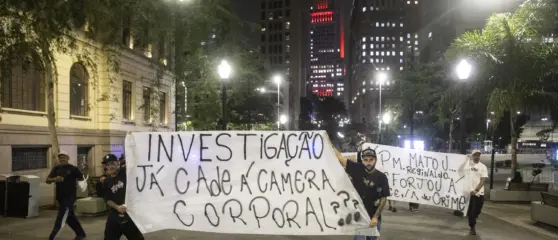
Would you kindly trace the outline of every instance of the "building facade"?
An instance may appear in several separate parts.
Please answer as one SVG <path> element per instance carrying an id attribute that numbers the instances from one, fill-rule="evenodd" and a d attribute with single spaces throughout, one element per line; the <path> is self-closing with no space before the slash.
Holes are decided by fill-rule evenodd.
<path id="1" fill-rule="evenodd" d="M 271 74 L 269 77 L 269 84 L 272 89 L 276 88 L 272 80 L 274 75 L 278 75 L 282 77 L 283 81 L 280 87 L 281 96 L 281 114 L 285 114 L 289 117 L 288 125 L 288 129 L 297 129 L 298 125 L 300 108 L 300 98 L 304 96 L 306 91 L 305 86 L 305 80 L 307 76 L 305 61 L 306 43 L 301 39 L 305 39 L 305 33 L 306 25 L 305 21 L 308 10 L 308 0 L 262 0 L 260 3 L 260 21 L 261 29 L 260 50 L 267 61 Z"/>
<path id="2" fill-rule="evenodd" d="M 314 0 L 310 6 L 308 33 L 308 55 L 309 77 L 307 80 L 307 89 L 313 94 L 319 97 L 336 97 L 343 101 L 345 100 L 345 85 L 346 68 L 348 62 L 345 57 L 346 53 L 346 35 L 348 18 L 350 11 L 350 1 L 328 0 Z"/>
<path id="3" fill-rule="evenodd" d="M 449 45 L 444 33 L 451 22 L 442 16 L 447 8 L 446 0 L 415 0 L 411 1 L 403 0 L 354 0 L 351 15 L 351 29 L 350 66 L 346 83 L 348 89 L 349 111 L 352 121 L 359 124 L 363 124 L 374 132 L 381 115 L 380 104 L 384 107 L 397 101 L 391 92 L 391 87 L 397 80 L 397 75 L 409 65 L 415 62 L 427 62 L 435 60 L 440 55 L 442 47 Z"/>
<path id="4" fill-rule="evenodd" d="M 63 54 L 56 54 L 55 61 L 56 71 L 39 72 L 31 65 L 13 65 L 11 77 L 2 79 L 2 104 L 0 110 L 0 174 L 33 175 L 39 176 L 43 182 L 57 160 L 52 157 L 51 135 L 48 128 L 46 79 L 58 72 L 57 80 L 54 86 L 54 99 L 56 124 L 60 150 L 69 153 L 71 163 L 77 166 L 90 176 L 98 176 L 102 174 L 102 158 L 105 154 L 112 153 L 118 156 L 124 153 L 124 141 L 127 133 L 135 131 L 174 131 L 174 77 L 166 69 L 161 75 L 150 59 L 161 58 L 163 65 L 167 63 L 164 54 L 151 51 L 151 43 L 142 47 L 134 46 L 132 37 L 125 37 L 120 53 L 115 56 L 102 50 L 101 46 L 84 38 L 78 40 L 78 48 L 88 50 L 95 62 L 95 67 L 80 62 L 75 55 Z M 44 184 L 42 188 L 41 204 L 52 204 L 53 186 Z M 108 63 L 119 63 L 119 71 L 114 71 Z"/>

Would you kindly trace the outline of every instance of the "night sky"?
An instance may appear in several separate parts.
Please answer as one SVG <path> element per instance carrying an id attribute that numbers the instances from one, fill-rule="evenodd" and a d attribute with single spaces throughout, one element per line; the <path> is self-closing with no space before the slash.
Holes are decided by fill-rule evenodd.
<path id="1" fill-rule="evenodd" d="M 240 18 L 247 21 L 255 23 L 259 23 L 260 11 L 260 0 L 231 0 L 235 5 L 236 6 L 236 10 Z"/>

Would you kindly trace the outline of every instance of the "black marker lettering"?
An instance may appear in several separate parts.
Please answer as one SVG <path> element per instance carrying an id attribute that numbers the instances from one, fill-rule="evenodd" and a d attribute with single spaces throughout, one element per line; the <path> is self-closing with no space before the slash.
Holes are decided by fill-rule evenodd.
<path id="1" fill-rule="evenodd" d="M 212 134 L 200 134 L 199 137 L 200 151 L 199 149 L 200 158 L 200 162 L 209 162 L 212 160 L 210 159 L 205 159 L 203 156 L 204 149 L 205 150 L 209 148 L 205 146 L 204 146 L 203 142 L 203 138 L 212 136 Z"/>
<path id="2" fill-rule="evenodd" d="M 185 208 L 186 206 L 186 205 L 185 201 L 181 200 L 178 200 L 174 205 L 173 212 L 179 221 L 185 226 L 189 227 L 193 225 L 194 221 L 194 215 L 190 213 L 191 219 L 190 223 L 185 223 L 177 212 L 177 208 L 178 204 L 182 204 Z"/>
<path id="3" fill-rule="evenodd" d="M 158 156 L 157 161 L 160 162 L 161 152 L 161 148 L 162 146 L 165 153 L 165 154 L 170 162 L 172 162 L 174 145 L 174 135 L 171 135 L 171 139 L 170 154 L 169 153 L 161 135 L 162 134 L 159 134 L 158 139 Z"/>
<path id="4" fill-rule="evenodd" d="M 219 141 L 220 137 L 225 136 L 229 136 L 227 137 L 231 138 L 231 135 L 227 133 L 222 133 L 216 136 L 218 137 L 215 138 L 215 142 L 217 146 L 228 149 L 229 155 L 227 158 L 222 158 L 218 156 L 215 157 L 220 161 L 229 161 L 233 156 L 233 152 L 230 147 L 227 146 L 220 143 Z"/>
<path id="5" fill-rule="evenodd" d="M 182 182 L 178 180 L 179 173 L 183 172 L 185 176 L 188 176 L 187 170 L 181 167 L 177 170 L 177 171 L 175 175 L 175 188 L 178 193 L 182 195 L 186 194 L 188 190 L 190 185 L 190 181 L 186 180 L 186 187 L 183 191 L 179 189 L 179 182 Z"/>

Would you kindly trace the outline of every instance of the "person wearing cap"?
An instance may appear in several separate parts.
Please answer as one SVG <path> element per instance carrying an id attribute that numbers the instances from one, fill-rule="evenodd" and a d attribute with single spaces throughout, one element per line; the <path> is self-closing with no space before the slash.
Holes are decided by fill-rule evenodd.
<path id="1" fill-rule="evenodd" d="M 109 154 L 104 157 L 103 161 L 106 162 L 107 170 L 107 177 L 104 182 L 105 200 L 110 208 L 105 227 L 104 236 L 105 234 L 105 240 L 118 240 L 123 235 L 128 239 L 140 240 L 144 239 L 144 237 L 130 217 L 126 213 L 125 199 L 126 187 L 126 171 L 121 168 L 121 162 L 114 154 Z"/>
<path id="2" fill-rule="evenodd" d="M 484 202 L 484 188 L 485 182 L 488 177 L 488 171 L 486 165 L 480 162 L 481 150 L 473 150 L 471 156 L 472 161 L 470 163 L 471 181 L 472 179 L 471 186 L 472 188 L 470 193 L 471 197 L 470 198 L 469 205 L 467 213 L 470 230 L 470 235 L 476 235 L 476 221 L 481 212 Z"/>
<path id="3" fill-rule="evenodd" d="M 74 208 L 77 195 L 77 181 L 83 181 L 84 177 L 80 170 L 76 166 L 69 164 L 69 157 L 67 153 L 62 150 L 57 156 L 59 164 L 53 167 L 46 180 L 47 184 L 55 183 L 56 191 L 56 199 L 59 204 L 59 210 L 54 225 L 53 229 L 49 237 L 49 240 L 53 240 L 60 231 L 65 221 L 65 222 L 76 234 L 76 239 L 85 239 L 86 235 L 75 213 Z"/>
<path id="4" fill-rule="evenodd" d="M 377 170 L 375 167 L 377 159 L 375 150 L 368 146 L 364 146 L 357 156 L 357 161 L 351 161 L 346 159 L 338 150 L 334 148 L 338 159 L 341 164 L 346 170 L 347 174 L 353 179 L 353 185 L 362 199 L 366 210 L 371 218 L 370 227 L 376 227 L 380 232 L 381 220 L 381 214 L 389 196 L 390 196 L 390 190 L 387 176 L 382 172 Z M 354 240 L 376 240 L 377 236 L 355 236 Z"/>

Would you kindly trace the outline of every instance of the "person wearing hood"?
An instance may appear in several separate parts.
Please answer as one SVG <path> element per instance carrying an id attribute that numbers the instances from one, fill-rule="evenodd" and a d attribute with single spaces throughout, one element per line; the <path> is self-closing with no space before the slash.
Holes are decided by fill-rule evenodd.
<path id="1" fill-rule="evenodd" d="M 380 231 L 381 221 L 381 214 L 389 196 L 390 196 L 390 190 L 387 176 L 382 172 L 375 168 L 377 160 L 376 151 L 369 146 L 363 146 L 363 149 L 359 153 L 356 162 L 347 160 L 337 149 L 333 148 L 341 165 L 345 168 L 348 175 L 352 178 L 354 186 L 363 201 L 366 210 L 371 218 L 370 221 L 370 227 L 377 227 L 378 231 Z M 377 236 L 355 236 L 354 240 L 376 240 Z"/>

